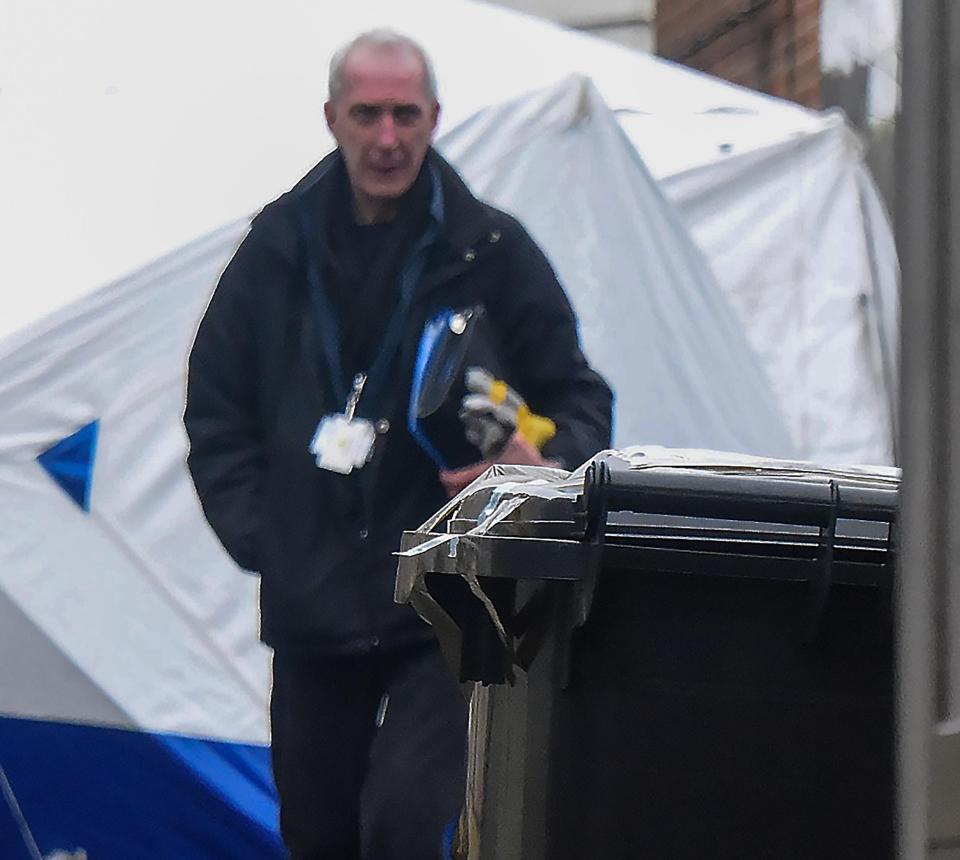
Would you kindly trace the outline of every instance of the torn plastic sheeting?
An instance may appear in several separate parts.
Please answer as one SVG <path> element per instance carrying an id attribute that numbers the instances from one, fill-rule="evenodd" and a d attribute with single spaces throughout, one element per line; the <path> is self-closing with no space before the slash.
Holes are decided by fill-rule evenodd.
<path id="1" fill-rule="evenodd" d="M 515 495 L 500 502 L 490 516 L 465 535 L 444 535 L 429 541 L 419 547 L 399 553 L 403 557 L 416 557 L 435 547 L 449 542 L 451 557 L 457 557 L 460 576 L 466 581 L 471 592 L 483 605 L 508 656 L 507 667 L 508 680 L 513 681 L 511 667 L 514 661 L 514 656 L 512 643 L 498 612 L 477 578 L 476 546 L 468 538 L 482 535 L 522 505 L 529 496 Z M 453 619 L 433 600 L 424 582 L 424 575 L 429 572 L 420 565 L 410 588 L 408 601 L 420 615 L 435 628 L 439 637 L 442 629 L 451 640 L 444 645 L 450 647 L 450 653 L 447 659 L 452 662 L 455 654 L 458 661 L 462 646 L 462 636 Z M 433 624 L 432 618 L 439 622 L 439 626 Z M 463 552 L 459 551 L 462 543 Z"/>
<path id="2" fill-rule="evenodd" d="M 461 505 L 463 500 L 490 487 L 514 482 L 523 483 L 522 479 L 526 478 L 530 481 L 536 480 L 571 478 L 581 474 L 586 464 L 573 473 L 558 468 L 499 464 L 493 464 L 491 467 L 463 490 L 415 531 L 425 533 L 436 531 L 436 527 Z"/>
<path id="3" fill-rule="evenodd" d="M 417 533 L 429 533 L 460 510 L 465 500 L 493 489 L 476 526 L 465 533 L 437 535 L 417 546 L 397 553 L 397 557 L 415 559 L 445 544 L 450 544 L 450 557 L 458 560 L 458 572 L 467 583 L 471 592 L 483 605 L 508 656 L 507 678 L 512 682 L 513 645 L 497 609 L 479 582 L 477 571 L 477 548 L 470 538 L 483 536 L 517 510 L 530 498 L 552 499 L 569 498 L 572 502 L 583 490 L 583 466 L 574 473 L 552 468 L 496 464 L 470 485 L 420 528 Z M 459 660 L 462 649 L 462 634 L 455 622 L 433 598 L 425 584 L 424 575 L 429 572 L 423 564 L 417 564 L 413 580 L 402 590 L 399 577 L 395 597 L 398 602 L 409 602 L 421 617 L 434 628 L 448 661 L 459 673 Z"/>
<path id="4" fill-rule="evenodd" d="M 484 535 L 494 526 L 500 522 L 508 515 L 521 506 L 525 500 L 536 494 L 526 494 L 524 495 L 512 495 L 506 499 L 501 498 L 487 516 L 473 528 L 464 534 L 451 534 L 439 535 L 415 547 L 395 553 L 399 557 L 416 557 L 446 543 L 451 543 L 451 557 L 457 557 L 459 541 L 465 537 Z M 495 495 L 491 494 L 491 502 L 495 501 Z"/>
<path id="5" fill-rule="evenodd" d="M 677 468 L 724 472 L 746 472 L 767 474 L 771 476 L 805 478 L 813 477 L 836 478 L 880 484 L 899 485 L 901 470 L 894 467 L 872 466 L 868 467 L 856 466 L 823 467 L 811 462 L 774 459 L 700 449 L 681 449 L 658 446 L 636 446 L 618 450 L 609 450 L 598 456 L 615 458 L 628 463 L 631 469 L 666 468 Z"/>
<path id="6" fill-rule="evenodd" d="M 463 534 L 449 534 L 439 535 L 416 546 L 395 554 L 402 558 L 415 558 L 446 543 L 451 543 L 451 557 L 456 557 L 461 539 L 484 535 L 520 507 L 528 498 L 557 499 L 568 498 L 572 501 L 583 489 L 582 473 L 584 467 L 573 473 L 551 468 L 520 466 L 506 466 L 497 464 L 475 481 L 418 529 L 417 533 L 432 533 L 444 521 L 460 510 L 465 500 L 492 489 L 490 498 L 479 518 L 477 525 Z M 474 586 L 468 575 L 476 581 L 475 561 L 457 564 L 474 591 Z M 419 570 L 417 576 L 418 581 L 426 571 Z M 547 483 L 550 476 L 556 479 L 554 483 Z M 484 602 L 487 597 L 476 594 Z M 464 547 L 473 546 L 465 540 Z"/>

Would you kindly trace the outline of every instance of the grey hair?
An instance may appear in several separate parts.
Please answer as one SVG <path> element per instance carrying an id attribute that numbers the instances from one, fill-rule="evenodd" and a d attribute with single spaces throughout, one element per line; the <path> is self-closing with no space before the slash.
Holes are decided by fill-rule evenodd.
<path id="1" fill-rule="evenodd" d="M 354 48 L 365 46 L 377 48 L 410 50 L 418 57 L 424 70 L 424 80 L 426 93 L 432 100 L 437 101 L 437 82 L 431 61 L 422 46 L 411 38 L 388 28 L 378 28 L 360 34 L 335 52 L 330 62 L 328 85 L 330 102 L 342 95 L 345 86 L 344 77 L 344 68 L 347 58 Z"/>

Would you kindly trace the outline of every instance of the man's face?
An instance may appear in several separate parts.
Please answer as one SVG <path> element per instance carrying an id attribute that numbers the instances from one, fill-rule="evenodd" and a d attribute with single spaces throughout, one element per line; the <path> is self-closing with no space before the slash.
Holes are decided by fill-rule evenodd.
<path id="1" fill-rule="evenodd" d="M 415 53 L 403 48 L 359 45 L 350 52 L 344 65 L 344 86 L 337 98 L 325 104 L 325 114 L 328 125 L 342 152 L 360 213 L 369 218 L 389 213 L 395 200 L 407 191 L 416 179 L 435 130 L 439 113 L 439 104 L 427 95 L 423 67 Z"/>

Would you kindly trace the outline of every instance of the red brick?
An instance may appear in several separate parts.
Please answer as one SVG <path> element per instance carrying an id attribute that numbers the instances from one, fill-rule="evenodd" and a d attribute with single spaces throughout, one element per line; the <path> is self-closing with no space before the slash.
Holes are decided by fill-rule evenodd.
<path id="1" fill-rule="evenodd" d="M 686 60 L 688 65 L 718 75 L 734 82 L 758 88 L 765 84 L 768 91 L 813 106 L 819 105 L 820 74 L 819 67 L 819 0 L 776 0 L 746 21 L 740 23 Z M 682 56 L 701 40 L 716 32 L 723 22 L 745 11 L 754 0 L 659 0 L 657 7 L 657 43 L 660 54 L 675 59 Z"/>

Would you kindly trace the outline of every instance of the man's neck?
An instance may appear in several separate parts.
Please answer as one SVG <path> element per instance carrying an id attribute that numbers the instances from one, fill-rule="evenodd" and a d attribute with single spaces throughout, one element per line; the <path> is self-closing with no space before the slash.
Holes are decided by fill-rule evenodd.
<path id="1" fill-rule="evenodd" d="M 353 211 L 356 223 L 363 225 L 369 225 L 389 222 L 395 218 L 398 208 L 398 201 L 390 199 L 374 199 L 354 193 L 353 198 Z"/>

